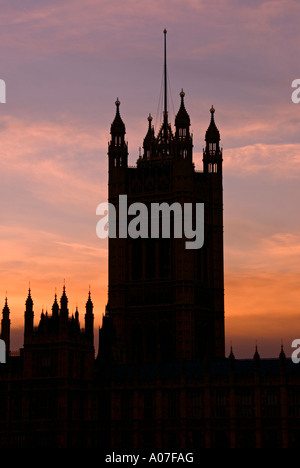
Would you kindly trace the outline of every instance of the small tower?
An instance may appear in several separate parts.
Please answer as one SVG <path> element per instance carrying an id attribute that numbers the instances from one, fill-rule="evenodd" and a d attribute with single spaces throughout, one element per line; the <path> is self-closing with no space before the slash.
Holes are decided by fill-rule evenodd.
<path id="1" fill-rule="evenodd" d="M 210 124 L 206 132 L 205 138 L 206 142 L 206 146 L 203 152 L 203 167 L 204 173 L 217 173 L 222 177 L 222 151 L 220 148 L 220 134 L 218 129 L 215 124 L 214 117 L 215 110 L 213 105 L 210 110 L 211 114 L 211 119 Z"/>
<path id="2" fill-rule="evenodd" d="M 33 301 L 31 295 L 31 289 L 29 288 L 28 292 L 28 296 L 25 305 L 26 305 L 25 312 L 25 316 L 24 337 L 24 344 L 31 340 L 33 336 L 33 326 L 34 318 L 33 305 Z"/>
<path id="3" fill-rule="evenodd" d="M 116 103 L 116 114 L 114 120 L 111 125 L 111 140 L 109 144 L 108 157 L 109 155 L 109 168 L 118 167 L 127 167 L 128 161 L 128 150 L 127 145 L 125 141 L 125 137 L 126 129 L 119 112 L 120 102 L 117 97 Z"/>
<path id="4" fill-rule="evenodd" d="M 59 305 L 57 301 L 57 295 L 55 292 L 55 296 L 54 301 L 52 307 L 52 316 L 54 320 L 57 320 L 59 316 Z"/>
<path id="5" fill-rule="evenodd" d="M 68 299 L 66 295 L 66 289 L 64 284 L 63 288 L 63 292 L 60 301 L 60 328 L 62 332 L 66 332 L 67 331 L 68 323 L 68 317 L 69 313 L 68 308 Z"/>
<path id="6" fill-rule="evenodd" d="M 149 114 L 148 119 L 148 131 L 144 139 L 143 146 L 143 151 L 144 149 L 143 155 L 143 159 L 149 159 L 154 156 L 155 156 L 155 145 L 156 141 L 155 138 L 154 129 L 152 125 L 152 118 L 151 114 Z"/>
<path id="7" fill-rule="evenodd" d="M 1 339 L 4 340 L 6 348 L 6 363 L 10 352 L 10 317 L 9 319 L 10 312 L 7 301 L 7 297 L 6 296 L 5 303 L 2 314 L 1 329 Z"/>
<path id="8" fill-rule="evenodd" d="M 184 102 L 184 98 L 185 94 L 182 89 L 180 93 L 181 100 L 181 104 L 178 112 L 175 119 L 175 124 L 176 130 L 175 134 L 176 150 L 175 150 L 177 158 L 184 159 L 188 159 L 192 162 L 192 149 L 193 145 L 192 142 L 192 138 L 190 134 L 190 118 L 186 110 Z"/>
<path id="9" fill-rule="evenodd" d="M 93 307 L 93 303 L 91 299 L 91 292 L 89 291 L 88 299 L 86 303 L 85 325 L 85 334 L 88 339 L 92 344 L 93 342 L 93 338 L 94 320 Z"/>

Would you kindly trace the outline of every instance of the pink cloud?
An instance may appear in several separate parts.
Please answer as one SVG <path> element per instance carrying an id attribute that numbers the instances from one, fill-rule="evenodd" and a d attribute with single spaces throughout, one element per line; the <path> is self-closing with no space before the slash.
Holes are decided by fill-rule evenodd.
<path id="1" fill-rule="evenodd" d="M 237 176 L 247 176 L 262 173 L 268 174 L 269 177 L 292 179 L 298 178 L 300 173 L 300 144 L 296 143 L 294 144 L 256 144 L 243 147 L 231 148 L 225 150 L 224 155 L 224 169 L 225 173 Z"/>

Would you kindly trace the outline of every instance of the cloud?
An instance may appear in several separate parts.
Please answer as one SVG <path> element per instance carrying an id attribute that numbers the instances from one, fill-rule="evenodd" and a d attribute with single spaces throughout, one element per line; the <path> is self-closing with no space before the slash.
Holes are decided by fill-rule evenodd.
<path id="1" fill-rule="evenodd" d="M 224 156 L 224 171 L 232 175 L 246 177 L 264 173 L 263 174 L 268 177 L 291 179 L 299 178 L 300 172 L 300 143 L 296 144 L 255 144 L 243 147 L 230 149 L 226 149 Z"/>
<path id="2" fill-rule="evenodd" d="M 106 181 L 107 159 L 101 156 L 107 152 L 107 139 L 98 131 L 91 129 L 87 130 L 74 123 L 37 122 L 28 124 L 18 120 L 6 118 L 1 138 L 3 147 L 0 165 L 3 182 L 1 187 L 2 199 L 7 200 L 7 209 L 3 215 L 7 221 L 17 218 L 32 217 L 43 219 L 51 214 L 51 218 L 58 217 L 59 213 L 69 219 L 76 216 L 80 218 L 88 213 L 94 217 L 96 207 L 101 197 L 107 197 L 105 185 Z"/>

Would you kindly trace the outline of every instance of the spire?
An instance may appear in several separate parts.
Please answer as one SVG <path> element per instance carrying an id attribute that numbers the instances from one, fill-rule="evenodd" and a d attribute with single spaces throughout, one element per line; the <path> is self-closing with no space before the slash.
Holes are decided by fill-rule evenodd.
<path id="1" fill-rule="evenodd" d="M 54 301 L 52 307 L 52 313 L 53 317 L 57 317 L 59 313 L 59 306 L 57 300 L 57 295 L 55 291 L 55 296 Z"/>
<path id="2" fill-rule="evenodd" d="M 167 75 L 166 52 L 166 35 L 167 31 L 164 28 L 164 101 L 163 118 L 163 122 L 157 136 L 158 150 L 158 155 L 162 156 L 166 156 L 170 154 L 170 144 L 173 137 L 171 127 L 168 121 L 167 95 Z"/>
<path id="3" fill-rule="evenodd" d="M 68 303 L 68 299 L 66 293 L 66 288 L 64 283 L 63 290 L 60 301 L 60 306 L 59 325 L 60 333 L 63 335 L 67 332 L 68 328 L 68 320 L 69 316 Z"/>
<path id="4" fill-rule="evenodd" d="M 178 136 L 181 138 L 184 136 L 188 136 L 189 134 L 190 118 L 186 110 L 184 102 L 184 98 L 185 94 L 183 90 L 183 88 L 180 93 L 181 101 L 180 107 L 175 119 L 176 132 L 176 136 Z"/>
<path id="5" fill-rule="evenodd" d="M 235 358 L 232 347 L 231 345 L 230 350 L 229 359 L 235 359 Z"/>
<path id="6" fill-rule="evenodd" d="M 183 88 L 179 94 L 181 99 L 180 107 L 177 114 L 175 118 L 175 127 L 176 129 L 174 142 L 175 142 L 174 148 L 177 158 L 186 160 L 190 163 L 192 163 L 192 149 L 193 145 L 189 127 L 190 127 L 190 118 L 185 108 L 184 99 L 185 94 Z"/>
<path id="7" fill-rule="evenodd" d="M 40 321 L 38 327 L 39 332 L 44 332 L 45 330 L 45 324 L 46 326 L 45 322 L 46 318 L 43 307 L 42 309 L 41 315 L 40 317 Z"/>
<path id="8" fill-rule="evenodd" d="M 61 309 L 66 308 L 67 308 L 68 302 L 68 298 L 67 298 L 65 285 L 65 283 L 63 287 L 63 291 L 60 301 L 61 305 Z"/>
<path id="9" fill-rule="evenodd" d="M 167 68 L 166 49 L 166 37 L 167 31 L 168 30 L 164 29 L 164 70 L 164 119 L 167 115 L 167 111 L 168 113 L 167 106 Z"/>
<path id="10" fill-rule="evenodd" d="M 125 126 L 120 115 L 119 109 L 120 105 L 120 102 L 118 98 L 117 99 L 115 102 L 116 108 L 116 114 L 114 120 L 111 125 L 111 132 L 110 132 L 112 136 L 121 136 L 125 134 L 126 133 Z"/>
<path id="11" fill-rule="evenodd" d="M 91 298 L 91 292 L 89 289 L 88 299 L 86 305 L 85 324 L 85 333 L 87 337 L 90 341 L 92 344 L 93 340 L 94 320 L 93 308 L 93 304 Z"/>
<path id="12" fill-rule="evenodd" d="M 167 143 L 168 139 L 168 117 L 167 96 L 167 68 L 166 47 L 166 37 L 167 31 L 168 30 L 164 29 L 164 101 L 163 122 L 163 127 L 162 136 L 164 143 Z"/>
<path id="13" fill-rule="evenodd" d="M 31 295 L 31 290 L 29 286 L 27 301 L 26 299 L 26 308 L 30 308 L 31 306 L 31 309 L 33 305 L 33 301 Z"/>
<path id="14" fill-rule="evenodd" d="M 93 303 L 91 299 L 91 292 L 89 288 L 88 299 L 86 303 L 86 309 L 93 309 Z"/>
<path id="15" fill-rule="evenodd" d="M 33 335 L 33 323 L 34 319 L 33 306 L 33 301 L 31 295 L 31 290 L 29 286 L 28 295 L 28 296 L 25 303 L 26 307 L 25 312 L 25 316 L 24 337 L 24 344 L 28 342 L 27 341 L 31 339 Z"/>
<path id="16" fill-rule="evenodd" d="M 147 119 L 148 121 L 148 131 L 146 136 L 145 139 L 150 136 L 151 137 L 153 133 L 152 121 L 153 119 L 151 114 L 150 112 Z"/>
<path id="17" fill-rule="evenodd" d="M 215 110 L 213 105 L 210 110 L 211 115 L 211 119 L 210 124 L 206 132 L 205 139 L 207 143 L 216 143 L 220 141 L 220 134 L 218 129 L 216 126 L 214 119 L 214 116 Z"/>
<path id="18" fill-rule="evenodd" d="M 211 116 L 210 123 L 205 135 L 206 144 L 205 148 L 203 152 L 203 157 L 204 173 L 218 173 L 217 180 L 221 181 L 222 177 L 222 149 L 220 149 L 220 134 L 214 120 L 215 109 L 213 105 L 210 110 Z"/>
<path id="19" fill-rule="evenodd" d="M 75 318 L 75 320 L 78 324 L 79 322 L 79 315 L 78 306 L 76 304 Z"/>
<path id="20" fill-rule="evenodd" d="M 144 154 L 144 158 L 150 158 L 155 150 L 154 145 L 155 147 L 155 140 L 154 129 L 152 125 L 152 117 L 150 113 L 149 112 L 148 121 L 148 130 L 143 143 Z"/>
<path id="21" fill-rule="evenodd" d="M 10 352 L 10 318 L 9 320 L 10 311 L 7 300 L 7 296 L 6 294 L 5 303 L 5 304 L 3 308 L 1 324 L 1 331 L 0 336 L 2 340 L 4 340 L 5 344 L 6 354 L 6 363 Z"/>
<path id="22" fill-rule="evenodd" d="M 279 355 L 279 359 L 282 360 L 284 360 L 286 357 L 283 347 L 283 344 L 281 344 L 281 350 Z"/>
<path id="23" fill-rule="evenodd" d="M 9 316 L 9 312 L 10 312 L 8 305 L 7 295 L 6 294 L 5 303 L 3 309 L 3 318 L 7 316 Z"/>
<path id="24" fill-rule="evenodd" d="M 253 357 L 254 361 L 258 362 L 260 359 L 260 355 L 259 355 L 257 346 L 256 344 L 254 356 Z"/>
<path id="25" fill-rule="evenodd" d="M 120 108 L 120 102 L 118 98 L 115 102 L 116 108 L 116 114 L 114 119 L 111 125 L 111 140 L 109 144 L 109 153 L 108 151 L 109 159 L 109 169 L 111 170 L 115 167 L 127 167 L 128 153 L 127 145 L 125 142 L 125 132 L 126 134 L 125 126 L 120 115 L 119 106 Z"/>

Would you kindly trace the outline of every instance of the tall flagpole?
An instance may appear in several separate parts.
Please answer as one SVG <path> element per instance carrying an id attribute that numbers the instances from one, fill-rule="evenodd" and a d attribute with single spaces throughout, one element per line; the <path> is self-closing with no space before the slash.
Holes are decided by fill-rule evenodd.
<path id="1" fill-rule="evenodd" d="M 166 53 L 166 37 L 167 31 L 168 30 L 164 29 L 164 113 L 165 117 L 167 114 L 167 70 Z"/>

